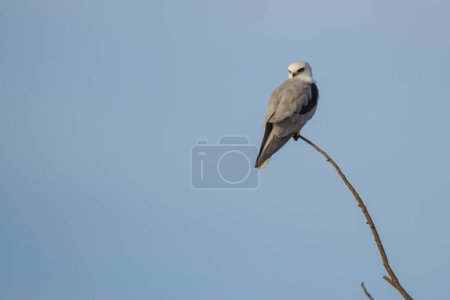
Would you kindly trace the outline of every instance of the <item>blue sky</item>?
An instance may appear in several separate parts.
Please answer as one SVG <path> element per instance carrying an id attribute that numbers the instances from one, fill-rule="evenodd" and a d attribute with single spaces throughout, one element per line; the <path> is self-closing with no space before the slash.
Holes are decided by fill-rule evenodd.
<path id="1" fill-rule="evenodd" d="M 362 196 L 375 221 L 393 267 L 405 288 L 417 299 L 443 299 L 447 294 L 446 285 L 450 276 L 449 204 L 450 166 L 449 117 L 450 77 L 449 4 L 444 1 L 219 1 L 22 1 L 0 1 L 0 299 L 21 299 L 364 299 L 359 283 L 363 280 L 376 299 L 400 299 L 399 295 L 381 277 L 385 274 L 371 234 L 353 198 L 329 164 L 305 143 L 289 142 L 260 174 L 259 188 L 252 190 L 193 190 L 190 184 L 191 147 L 201 138 L 214 144 L 223 135 L 244 135 L 254 144 L 260 144 L 267 101 L 271 91 L 287 77 L 287 64 L 299 60 L 309 60 L 320 90 L 319 108 L 313 120 L 304 127 L 303 134 L 324 148 L 338 162 Z"/>

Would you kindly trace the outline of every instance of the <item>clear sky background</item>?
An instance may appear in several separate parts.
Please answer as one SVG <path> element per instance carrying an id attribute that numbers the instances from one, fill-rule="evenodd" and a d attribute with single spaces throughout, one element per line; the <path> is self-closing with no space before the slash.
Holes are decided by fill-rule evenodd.
<path id="1" fill-rule="evenodd" d="M 377 225 L 393 267 L 404 286 L 416 299 L 445 299 L 450 281 L 450 140 L 450 73 L 449 4 L 445 1 L 377 1 L 357 0 L 329 1 L 104 1 L 100 0 L 56 1 L 0 1 L 0 299 L 154 299 L 158 300 L 211 299 L 365 299 L 359 284 L 363 280 L 376 299 L 401 299 L 397 292 L 381 278 L 385 273 L 371 234 L 353 197 L 332 168 L 320 155 L 303 142 L 289 142 L 260 175 L 260 186 L 254 190 L 195 191 L 190 184 L 190 147 L 202 138 L 214 143 L 223 135 L 245 135 L 256 145 L 261 141 L 267 100 L 272 90 L 286 78 L 288 64 L 299 59 L 310 61 L 321 95 L 317 114 L 302 132 L 333 156 L 363 197 Z"/>

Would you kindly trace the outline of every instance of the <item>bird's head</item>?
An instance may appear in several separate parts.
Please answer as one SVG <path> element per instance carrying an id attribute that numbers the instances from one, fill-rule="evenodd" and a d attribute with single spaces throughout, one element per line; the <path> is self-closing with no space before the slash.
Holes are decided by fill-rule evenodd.
<path id="1" fill-rule="evenodd" d="M 312 70 L 308 62 L 296 62 L 289 65 L 288 70 L 289 73 L 288 76 L 289 79 L 299 79 L 306 82 L 313 83 L 316 81 L 313 79 Z"/>

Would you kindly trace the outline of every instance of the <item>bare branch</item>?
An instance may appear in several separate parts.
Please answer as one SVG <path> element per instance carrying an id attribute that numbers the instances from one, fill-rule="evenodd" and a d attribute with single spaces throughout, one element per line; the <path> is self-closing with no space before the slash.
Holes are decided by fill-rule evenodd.
<path id="1" fill-rule="evenodd" d="M 362 281 L 361 286 L 365 294 L 370 300 L 374 300 L 374 299 L 370 293 L 368 291 L 365 286 L 364 281 L 363 283 Z"/>
<path id="2" fill-rule="evenodd" d="M 387 256 L 380 238 L 374 223 L 364 203 L 355 189 L 348 180 L 340 168 L 332 158 L 325 152 L 311 141 L 301 135 L 300 138 L 310 145 L 326 158 L 327 161 L 331 163 L 338 173 L 346 185 L 352 193 L 363 213 L 367 221 L 367 223 L 370 227 L 373 235 L 381 257 L 383 265 L 385 268 L 389 276 L 384 276 L 383 278 L 390 283 L 393 287 L 397 289 L 404 299 L 411 300 L 413 299 L 406 291 L 402 286 L 399 281 L 389 264 Z"/>

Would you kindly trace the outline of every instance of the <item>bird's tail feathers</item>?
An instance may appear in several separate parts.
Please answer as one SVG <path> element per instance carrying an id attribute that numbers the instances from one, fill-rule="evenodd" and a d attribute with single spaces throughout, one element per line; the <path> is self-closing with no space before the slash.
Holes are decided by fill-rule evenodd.
<path id="1" fill-rule="evenodd" d="M 256 165 L 256 169 L 257 168 L 261 170 L 265 168 L 269 162 L 270 159 L 266 159 L 266 160 L 258 165 Z"/>
<path id="2" fill-rule="evenodd" d="M 263 169 L 268 163 L 271 156 L 287 143 L 291 137 L 290 135 L 289 135 L 285 137 L 279 137 L 272 131 L 269 136 L 263 150 L 262 151 L 258 157 L 256 163 L 255 167 L 259 169 Z"/>

